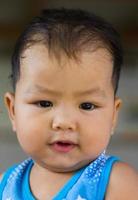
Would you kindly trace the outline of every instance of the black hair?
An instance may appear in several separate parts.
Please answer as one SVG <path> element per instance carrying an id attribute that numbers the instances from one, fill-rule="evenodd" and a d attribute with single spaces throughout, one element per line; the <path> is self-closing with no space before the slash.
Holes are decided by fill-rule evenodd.
<path id="1" fill-rule="evenodd" d="M 16 89 L 16 84 L 20 77 L 20 63 L 22 56 L 23 52 L 30 46 L 34 44 L 39 43 L 45 44 L 50 54 L 54 55 L 59 58 L 58 54 L 62 52 L 70 58 L 77 59 L 77 55 L 79 52 L 88 51 L 92 48 L 100 48 L 98 47 L 106 48 L 111 54 L 113 61 L 113 70 L 112 79 L 115 95 L 118 88 L 118 84 L 120 75 L 121 68 L 123 61 L 123 53 L 122 46 L 120 40 L 120 36 L 117 31 L 113 28 L 111 24 L 107 22 L 102 18 L 86 11 L 78 9 L 72 9 L 60 8 L 58 9 L 46 9 L 41 12 L 39 16 L 33 18 L 33 19 L 18 39 L 12 56 L 12 72 L 11 77 L 14 90 Z"/>

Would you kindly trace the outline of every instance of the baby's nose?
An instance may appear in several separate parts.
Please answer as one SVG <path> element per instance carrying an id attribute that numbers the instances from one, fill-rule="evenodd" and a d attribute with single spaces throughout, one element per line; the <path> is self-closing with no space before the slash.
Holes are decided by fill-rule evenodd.
<path id="1" fill-rule="evenodd" d="M 59 114 L 59 113 L 55 116 L 54 117 L 52 123 L 52 129 L 57 131 L 58 130 L 64 130 L 64 131 L 66 130 L 75 131 L 77 127 L 77 122 L 75 118 L 75 115 L 74 117 L 72 112 L 72 115 L 70 112 L 70 114 L 64 111 L 64 114 L 63 112 Z"/>

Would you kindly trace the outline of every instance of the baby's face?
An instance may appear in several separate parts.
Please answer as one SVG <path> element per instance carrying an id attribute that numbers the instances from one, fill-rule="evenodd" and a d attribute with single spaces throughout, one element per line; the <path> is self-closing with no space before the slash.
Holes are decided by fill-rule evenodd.
<path id="1" fill-rule="evenodd" d="M 80 56 L 80 62 L 68 59 L 63 56 L 59 63 L 56 59 L 48 57 L 47 49 L 42 45 L 37 44 L 26 50 L 23 56 L 25 56 L 21 62 L 21 77 L 17 84 L 15 96 L 9 93 L 6 94 L 6 99 L 13 127 L 17 134 L 18 139 L 24 151 L 28 154 L 42 167 L 55 171 L 62 172 L 76 170 L 93 160 L 107 147 L 111 134 L 116 122 L 120 101 L 119 99 L 114 99 L 114 93 L 111 80 L 112 74 L 112 59 L 109 53 L 104 49 L 98 49 L 94 52 L 90 53 L 82 53 Z"/>

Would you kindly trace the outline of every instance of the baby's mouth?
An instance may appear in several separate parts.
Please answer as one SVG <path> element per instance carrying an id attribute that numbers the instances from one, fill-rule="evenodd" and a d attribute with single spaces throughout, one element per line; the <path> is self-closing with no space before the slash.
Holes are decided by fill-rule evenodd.
<path id="1" fill-rule="evenodd" d="M 52 142 L 51 146 L 54 151 L 63 153 L 67 153 L 71 151 L 76 145 L 76 144 L 70 141 L 57 141 L 53 143 Z"/>

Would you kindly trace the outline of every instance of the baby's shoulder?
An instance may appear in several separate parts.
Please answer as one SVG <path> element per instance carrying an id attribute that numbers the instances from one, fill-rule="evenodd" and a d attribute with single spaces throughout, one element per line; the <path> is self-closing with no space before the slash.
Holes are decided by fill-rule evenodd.
<path id="1" fill-rule="evenodd" d="M 138 199 L 138 173 L 132 167 L 125 163 L 121 162 L 116 162 L 113 167 L 112 173 L 111 173 L 109 185 L 106 196 L 106 200 L 114 200 L 119 199 L 123 200 Z"/>
<path id="2" fill-rule="evenodd" d="M 0 182 L 2 180 L 3 174 L 0 174 Z"/>

